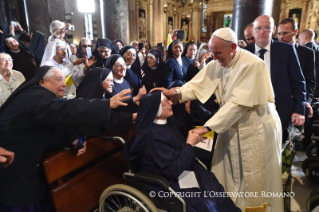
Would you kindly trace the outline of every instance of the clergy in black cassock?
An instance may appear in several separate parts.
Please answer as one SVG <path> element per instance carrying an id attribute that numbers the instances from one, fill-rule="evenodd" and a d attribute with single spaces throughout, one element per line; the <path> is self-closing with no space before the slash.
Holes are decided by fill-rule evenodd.
<path id="1" fill-rule="evenodd" d="M 167 58 L 165 62 L 164 71 L 163 75 L 165 80 L 165 87 L 168 87 L 171 82 L 174 81 L 179 80 L 183 82 L 185 82 L 185 80 L 187 75 L 187 71 L 189 66 L 192 65 L 192 61 L 190 59 L 181 56 L 183 51 L 183 43 L 179 40 L 175 40 L 168 46 Z"/>
<path id="2" fill-rule="evenodd" d="M 110 100 L 90 100 L 76 99 L 68 100 L 59 98 L 63 95 L 65 89 L 64 76 L 62 72 L 57 67 L 43 66 L 37 70 L 34 76 L 25 82 L 18 88 L 15 91 L 0 108 L 0 146 L 15 153 L 15 160 L 11 165 L 4 169 L 0 170 L 0 211 L 17 206 L 28 206 L 33 207 L 38 202 L 42 200 L 46 197 L 45 184 L 44 180 L 41 176 L 39 170 L 43 155 L 48 142 L 52 136 L 56 127 L 67 126 L 94 125 L 98 124 L 107 128 L 127 133 L 129 131 L 132 120 L 132 114 L 115 113 L 111 109 L 122 104 L 118 101 L 124 101 L 127 91 Z M 50 76 L 49 73 L 54 74 Z"/>
<path id="3" fill-rule="evenodd" d="M 181 197 L 185 200 L 187 207 L 187 211 L 191 212 L 200 211 L 216 211 L 235 212 L 240 211 L 229 197 L 213 197 L 213 195 L 204 195 L 204 192 L 216 193 L 217 192 L 224 192 L 224 188 L 218 181 L 213 173 L 205 169 L 196 159 L 194 153 L 193 146 L 199 142 L 199 136 L 190 132 L 186 142 L 182 135 L 174 126 L 169 117 L 173 115 L 172 108 L 172 102 L 167 99 L 161 92 L 157 91 L 147 95 L 141 99 L 137 117 L 135 135 L 130 142 L 128 153 L 129 160 L 134 161 L 140 161 L 142 171 L 159 175 L 167 179 L 170 183 L 172 188 L 177 192 L 197 192 L 201 195 L 195 196 L 188 196 Z M 199 187 L 181 189 L 178 182 L 178 177 L 185 171 L 191 171 L 195 174 Z M 158 194 L 163 189 L 159 186 L 154 184 L 145 183 L 144 185 L 150 190 Z"/>

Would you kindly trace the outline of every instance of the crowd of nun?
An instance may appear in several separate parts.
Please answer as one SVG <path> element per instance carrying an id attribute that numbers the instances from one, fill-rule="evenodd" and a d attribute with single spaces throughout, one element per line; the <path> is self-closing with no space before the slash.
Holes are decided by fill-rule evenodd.
<path id="1" fill-rule="evenodd" d="M 175 99 L 171 100 L 160 91 L 150 91 L 159 87 L 169 88 L 181 87 L 190 80 L 214 58 L 208 47 L 208 43 L 197 44 L 192 41 L 184 45 L 180 39 L 175 39 L 167 48 L 159 46 L 151 48 L 150 43 L 132 41 L 130 45 L 125 45 L 121 40 L 99 39 L 89 59 L 92 40 L 83 37 L 79 44 L 68 43 L 64 40 L 65 32 L 68 26 L 59 21 L 53 21 L 50 26 L 51 35 L 45 48 L 42 52 L 36 47 L 32 48 L 32 40 L 37 39 L 44 45 L 43 35 L 33 35 L 23 34 L 29 46 L 10 33 L 3 36 L 5 54 L 0 52 L 0 77 L 4 79 L 0 87 L 0 151 L 6 156 L 4 160 L 0 157 L 1 164 L 7 168 L 0 168 L 0 211 L 36 212 L 43 211 L 42 201 L 47 198 L 48 192 L 43 177 L 40 173 L 39 165 L 45 154 L 62 146 L 72 145 L 76 146 L 80 135 L 97 136 L 107 129 L 128 133 L 132 123 L 136 123 L 134 140 L 138 140 L 139 144 L 132 146 L 128 158 L 133 161 L 140 160 L 144 171 L 159 174 L 167 178 L 175 190 L 181 192 L 202 192 L 206 191 L 225 192 L 224 188 L 211 171 L 207 171 L 204 164 L 210 168 L 213 152 L 192 148 L 201 140 L 199 135 L 190 130 L 194 125 L 203 126 L 220 108 L 214 93 L 204 104 L 197 100 L 181 102 Z M 216 197 L 203 195 L 197 198 L 185 197 L 188 211 L 242 211 L 229 196 Z M 185 170 L 193 171 L 198 184 L 197 188 L 180 189 L 178 179 Z M 145 142 L 150 139 L 154 141 L 148 148 L 144 149 Z M 157 192 L 162 189 L 152 185 L 144 185 Z M 78 155 L 84 154 L 85 144 L 83 149 L 79 150 Z M 199 162 L 196 157 L 202 159 L 203 163 Z"/>

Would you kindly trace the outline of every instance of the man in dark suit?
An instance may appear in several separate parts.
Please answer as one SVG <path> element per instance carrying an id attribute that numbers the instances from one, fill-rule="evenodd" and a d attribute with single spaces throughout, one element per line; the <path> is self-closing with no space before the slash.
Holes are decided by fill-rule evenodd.
<path id="1" fill-rule="evenodd" d="M 314 41 L 315 34 L 313 30 L 311 29 L 306 29 L 300 33 L 299 36 L 299 44 L 310 48 L 314 50 L 315 54 L 315 60 L 316 78 L 316 82 L 319 82 L 319 47 Z M 304 151 L 308 145 L 312 143 L 311 138 L 313 130 L 312 126 L 313 122 L 313 120 L 317 119 L 317 114 L 314 114 L 314 115 L 313 119 L 309 119 L 309 121 L 305 123 L 305 129 L 309 127 L 309 130 L 305 130 L 305 136 L 303 140 L 303 145 Z M 319 86 L 317 85 L 314 92 L 314 101 L 318 101 L 319 95 Z"/>
<path id="2" fill-rule="evenodd" d="M 255 45 L 247 46 L 246 49 L 252 53 L 258 56 L 265 61 L 269 70 L 274 91 L 276 108 L 282 123 L 283 131 L 283 141 L 287 140 L 288 134 L 286 130 L 291 119 L 293 125 L 299 126 L 304 124 L 305 116 L 306 91 L 305 86 L 305 79 L 302 73 L 298 60 L 295 48 L 290 44 L 275 41 L 271 39 L 272 36 L 276 30 L 272 16 L 262 15 L 255 19 L 253 26 L 253 35 L 255 39 Z"/>
<path id="3" fill-rule="evenodd" d="M 319 47 L 314 41 L 315 34 L 313 30 L 311 29 L 306 29 L 299 34 L 299 39 L 298 43 L 301 45 L 308 47 L 314 50 L 315 54 L 315 60 L 316 76 L 316 82 L 319 82 Z M 314 97 L 319 97 L 319 86 L 316 86 L 316 88 L 314 92 Z"/>

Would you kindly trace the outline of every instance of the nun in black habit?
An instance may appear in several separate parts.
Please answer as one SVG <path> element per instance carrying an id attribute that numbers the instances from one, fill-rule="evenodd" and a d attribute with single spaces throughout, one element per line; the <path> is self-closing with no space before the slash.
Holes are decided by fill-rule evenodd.
<path id="1" fill-rule="evenodd" d="M 77 88 L 76 93 L 76 98 L 91 99 L 108 99 L 112 97 L 112 92 L 114 84 L 113 83 L 113 75 L 111 70 L 105 68 L 95 67 L 85 75 L 84 79 L 81 82 Z"/>
<path id="2" fill-rule="evenodd" d="M 163 72 L 164 64 L 162 61 L 162 57 L 160 52 L 158 50 L 152 49 L 147 52 L 145 61 L 142 67 L 142 73 L 143 71 L 142 80 L 142 84 L 145 85 L 147 92 L 156 87 L 162 87 L 164 86 L 162 72 Z"/>
<path id="3" fill-rule="evenodd" d="M 7 34 L 3 36 L 4 48 L 5 52 L 11 56 L 13 60 L 13 69 L 22 73 L 26 79 L 32 75 L 39 65 L 38 61 L 32 52 L 26 47 L 17 41 L 13 35 L 11 34 Z M 11 50 L 13 49 L 9 48 L 8 43 L 14 43 L 17 42 L 19 46 L 20 47 L 15 50 Z"/>
<path id="4" fill-rule="evenodd" d="M 120 50 L 124 47 L 124 44 L 121 40 L 117 39 L 113 41 L 113 47 L 114 47 L 111 53 L 112 55 L 115 54 L 119 54 Z"/>
<path id="5" fill-rule="evenodd" d="M 128 89 L 134 90 L 133 89 L 135 88 L 128 82 L 130 81 L 126 80 L 126 76 L 128 73 L 125 62 L 122 56 L 117 54 L 115 54 L 110 56 L 107 62 L 106 68 L 112 70 L 113 74 L 113 81 L 114 85 L 112 89 L 112 94 L 110 95 L 114 96 L 123 90 Z M 133 93 L 133 92 L 129 94 L 130 98 L 135 103 L 141 99 L 146 93 L 146 90 L 144 86 L 140 88 L 139 87 L 137 94 Z M 133 104 L 129 103 L 127 107 L 120 107 L 119 110 L 123 112 L 135 113 L 137 110 L 137 104 Z"/>
<path id="6" fill-rule="evenodd" d="M 100 67 L 105 68 L 106 66 L 106 62 L 110 55 L 111 55 L 111 51 L 113 50 L 113 42 L 110 40 L 106 38 L 107 39 L 98 39 L 95 50 L 93 51 L 93 55 L 97 61 L 94 65 L 96 67 Z"/>
<path id="7" fill-rule="evenodd" d="M 191 64 L 188 68 L 186 77 L 185 78 L 185 82 L 187 82 L 191 80 L 199 71 L 199 67 L 200 63 L 195 59 L 197 51 L 197 46 L 193 41 L 189 41 L 191 42 L 188 42 L 184 49 L 183 54 L 182 52 L 182 57 L 183 57 L 189 60 Z M 194 51 L 191 51 L 192 50 Z"/>
<path id="8" fill-rule="evenodd" d="M 164 77 L 164 86 L 167 87 L 173 81 L 179 80 L 183 82 L 187 81 L 186 80 L 187 72 L 189 66 L 192 65 L 192 61 L 185 57 L 181 57 L 183 50 L 183 43 L 179 40 L 174 40 L 169 46 L 167 54 L 167 58 L 165 62 L 163 75 Z"/>
<path id="9" fill-rule="evenodd" d="M 43 179 L 39 170 L 43 155 L 56 127 L 62 127 L 64 126 L 75 127 L 83 125 L 99 125 L 125 133 L 129 131 L 132 120 L 132 114 L 120 113 L 116 113 L 110 109 L 122 104 L 120 101 L 126 100 L 125 96 L 128 92 L 123 92 L 116 97 L 109 100 L 91 100 L 75 99 L 69 100 L 60 98 L 63 94 L 65 87 L 63 73 L 57 67 L 41 66 L 32 77 L 17 88 L 0 108 L 0 146 L 15 153 L 15 160 L 11 165 L 0 171 L 0 211 L 4 211 L 3 208 L 10 210 L 17 206 L 36 206 L 38 202 L 46 198 L 45 179 Z M 55 82 L 59 85 L 53 85 L 54 89 L 45 87 L 50 83 Z M 50 77 L 45 75 L 49 71 L 53 71 L 54 75 Z"/>
<path id="10" fill-rule="evenodd" d="M 130 83 L 132 90 L 132 92 L 133 96 L 137 95 L 139 90 L 142 86 L 141 79 L 142 78 L 141 73 L 140 61 L 139 60 L 138 54 L 135 47 L 131 46 L 125 46 L 121 49 L 120 54 L 123 58 L 126 64 L 126 74 L 125 79 Z"/>
<path id="11" fill-rule="evenodd" d="M 241 210 L 235 206 L 232 200 L 228 197 L 220 197 L 206 194 L 214 194 L 217 192 L 224 192 L 224 188 L 218 181 L 213 173 L 205 169 L 195 158 L 193 147 L 200 139 L 198 135 L 190 131 L 189 135 L 186 141 L 172 122 L 172 102 L 167 99 L 159 90 L 143 97 L 139 107 L 136 123 L 135 135 L 130 142 L 128 149 L 128 156 L 130 161 L 140 161 L 141 167 L 141 171 L 159 175 L 165 178 L 169 181 L 171 186 L 176 192 L 193 193 L 198 192 L 196 197 L 183 195 L 182 196 L 186 203 L 188 212 L 203 211 L 230 212 L 238 212 Z M 198 187 L 186 188 L 180 188 L 178 180 L 179 176 L 186 171 L 193 172 L 198 183 Z M 151 183 L 143 183 L 148 189 L 158 194 L 162 191 L 162 187 Z"/>

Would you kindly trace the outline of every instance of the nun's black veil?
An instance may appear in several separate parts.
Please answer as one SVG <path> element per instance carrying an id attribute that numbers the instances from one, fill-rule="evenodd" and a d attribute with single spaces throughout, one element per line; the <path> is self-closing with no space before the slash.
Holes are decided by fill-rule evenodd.
<path id="1" fill-rule="evenodd" d="M 95 67 L 85 75 L 85 76 L 76 90 L 76 98 L 91 99 L 102 99 L 103 95 L 105 91 L 103 90 L 102 83 L 109 74 L 111 71 L 110 69 Z"/>
<path id="2" fill-rule="evenodd" d="M 191 41 L 187 43 L 186 47 L 185 47 L 181 56 L 184 57 L 186 57 L 187 53 L 188 50 L 191 45 L 197 45 L 192 41 Z"/>
<path id="3" fill-rule="evenodd" d="M 135 134 L 131 139 L 129 142 L 127 154 L 129 160 L 134 161 L 136 161 L 142 153 L 146 143 L 150 141 L 151 133 L 150 135 L 150 130 L 155 119 L 161 102 L 161 91 L 155 91 L 155 92 L 148 94 L 145 96 L 140 100 L 140 104 L 138 108 L 138 113 L 136 121 Z"/>
<path id="4" fill-rule="evenodd" d="M 50 68 L 54 67 L 52 66 L 41 66 L 43 67 L 39 67 L 36 72 L 32 73 L 34 74 L 28 78 L 27 81 L 23 82 L 9 97 L 5 102 L 0 108 L 0 115 L 5 108 L 10 102 L 10 101 L 18 95 L 21 90 L 24 90 L 36 84 L 39 84 L 40 81 Z"/>
<path id="5" fill-rule="evenodd" d="M 140 62 L 139 58 L 138 53 L 135 48 L 136 47 L 130 46 L 124 46 L 120 51 L 120 53 L 119 53 L 124 59 L 125 61 L 125 57 L 124 55 L 127 51 L 128 50 L 132 48 L 135 49 L 136 54 L 136 58 L 135 62 L 131 65 L 132 72 L 133 71 L 136 75 L 140 80 L 142 78 L 141 73 L 141 69 Z"/>
<path id="6" fill-rule="evenodd" d="M 182 41 L 178 40 L 175 40 L 169 45 L 167 53 L 167 59 L 172 58 L 174 58 L 173 49 L 173 47 L 176 43 L 180 43 L 183 47 L 183 45 Z"/>
<path id="7" fill-rule="evenodd" d="M 96 67 L 105 67 L 106 65 L 106 63 L 107 59 L 102 59 L 98 51 L 98 48 L 102 46 L 107 48 L 111 50 L 113 50 L 114 46 L 113 48 L 113 42 L 110 40 L 106 38 L 104 39 L 98 39 L 96 46 L 92 54 L 95 58 L 98 61 L 95 64 Z"/>

